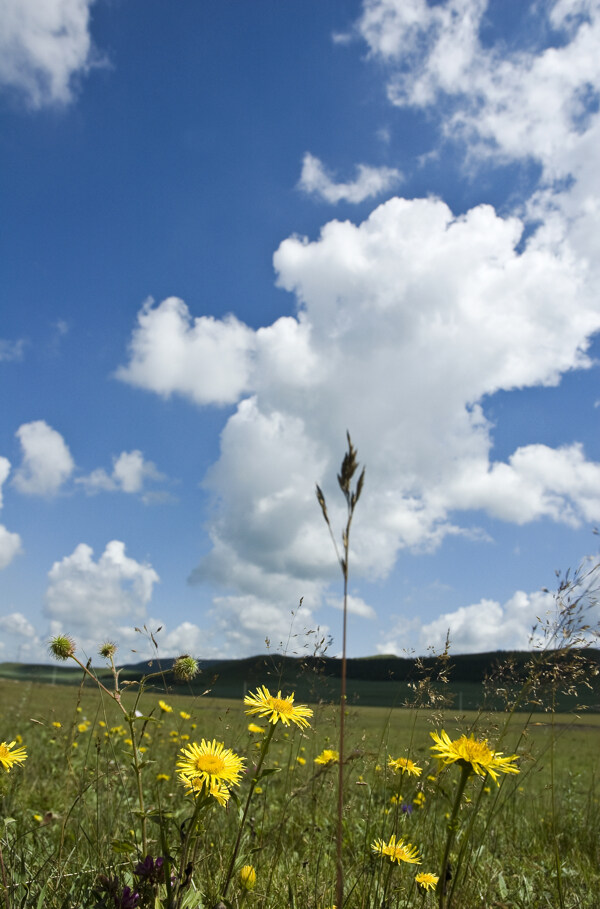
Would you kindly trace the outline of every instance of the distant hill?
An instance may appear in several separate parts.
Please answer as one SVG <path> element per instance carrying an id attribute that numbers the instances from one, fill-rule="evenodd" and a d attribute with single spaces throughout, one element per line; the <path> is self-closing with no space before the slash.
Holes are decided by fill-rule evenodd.
<path id="1" fill-rule="evenodd" d="M 438 697 L 450 699 L 457 709 L 474 709 L 485 706 L 498 710 L 521 689 L 528 672 L 528 663 L 541 657 L 537 653 L 496 651 L 482 654 L 451 655 L 446 661 L 438 657 L 412 658 L 381 656 L 349 659 L 347 663 L 347 690 L 349 702 L 367 706 L 400 706 L 418 701 L 425 706 L 434 706 Z M 164 680 L 155 685 L 156 690 L 164 691 L 166 686 L 182 694 L 240 698 L 248 691 L 264 684 L 273 692 L 281 689 L 285 695 L 294 690 L 297 700 L 312 702 L 338 700 L 341 659 L 324 656 L 285 656 L 274 654 L 234 660 L 199 660 L 201 674 L 191 683 L 178 683 L 170 671 L 174 660 L 164 660 L 127 665 L 121 669 L 121 679 L 133 681 L 150 672 L 164 671 Z M 600 649 L 572 650 L 569 657 L 559 650 L 544 653 L 544 672 L 540 672 L 539 684 L 529 692 L 528 709 L 542 709 L 553 683 L 557 692 L 556 710 L 570 710 L 581 704 L 593 710 L 600 710 Z M 63 664 L 34 664 L 4 663 L 0 666 L 0 678 L 56 684 L 80 684 L 82 671 Z M 575 668 L 578 674 L 577 695 L 564 693 Z M 110 681 L 110 671 L 104 667 L 94 670 L 105 682 Z M 591 687 L 582 685 L 584 678 Z"/>

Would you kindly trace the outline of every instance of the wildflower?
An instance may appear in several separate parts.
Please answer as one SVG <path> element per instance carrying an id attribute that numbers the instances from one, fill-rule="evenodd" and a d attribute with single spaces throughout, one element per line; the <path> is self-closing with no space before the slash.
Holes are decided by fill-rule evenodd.
<path id="1" fill-rule="evenodd" d="M 261 794 L 263 791 L 262 787 L 258 786 L 255 786 L 254 791 L 255 794 Z"/>
<path id="2" fill-rule="evenodd" d="M 324 749 L 314 760 L 315 763 L 326 766 L 330 764 L 339 763 L 339 752 L 335 750 L 331 749 Z"/>
<path id="3" fill-rule="evenodd" d="M 85 733 L 89 728 L 90 724 L 87 720 L 83 722 L 78 724 L 77 729 L 79 733 Z"/>
<path id="4" fill-rule="evenodd" d="M 59 721 L 54 721 L 53 723 L 52 721 L 52 726 L 57 729 L 59 729 L 63 726 L 62 725 Z"/>
<path id="5" fill-rule="evenodd" d="M 230 788 L 224 783 L 216 783 L 212 785 L 207 784 L 204 779 L 198 776 L 191 779 L 180 773 L 180 779 L 186 788 L 188 792 L 196 796 L 207 793 L 216 799 L 221 806 L 225 807 L 230 797 Z"/>
<path id="6" fill-rule="evenodd" d="M 27 757 L 26 751 L 24 747 L 19 747 L 11 751 L 17 742 L 13 741 L 8 744 L 5 742 L 0 743 L 0 763 L 8 773 L 14 764 L 23 763 Z"/>
<path id="7" fill-rule="evenodd" d="M 49 641 L 49 652 L 55 657 L 60 660 L 66 660 L 74 655 L 75 651 L 75 643 L 71 637 L 62 634 L 56 636 Z"/>
<path id="8" fill-rule="evenodd" d="M 268 719 L 274 725 L 281 719 L 282 723 L 287 726 L 292 722 L 301 727 L 309 727 L 308 718 L 313 715 L 313 710 L 303 705 L 294 705 L 294 693 L 283 699 L 279 690 L 277 696 L 273 696 L 266 687 L 262 686 L 255 694 L 247 695 L 244 699 L 244 703 L 247 707 L 246 714 L 257 714 Z"/>
<path id="9" fill-rule="evenodd" d="M 210 743 L 203 739 L 199 745 L 194 742 L 187 748 L 183 748 L 180 752 L 180 759 L 176 764 L 181 777 L 188 780 L 199 779 L 208 787 L 224 783 L 228 786 L 239 785 L 240 777 L 244 769 L 244 759 L 240 757 L 230 749 L 224 747 L 223 743 L 219 743 L 214 740 Z"/>
<path id="10" fill-rule="evenodd" d="M 170 713 L 173 712 L 173 708 L 163 700 L 159 700 L 158 705 L 162 711 L 166 713 Z"/>
<path id="11" fill-rule="evenodd" d="M 198 661 L 188 654 L 180 655 L 174 662 L 173 667 L 173 673 L 175 674 L 176 678 L 182 681 L 191 681 L 200 671 Z"/>
<path id="12" fill-rule="evenodd" d="M 156 780 L 159 781 L 169 781 L 171 777 L 170 776 L 169 774 L 162 773 L 158 773 L 156 776 Z"/>
<path id="13" fill-rule="evenodd" d="M 117 909 L 136 909 L 140 895 L 139 893 L 132 890 L 129 886 L 125 886 L 124 888 L 119 902 L 116 902 Z"/>
<path id="14" fill-rule="evenodd" d="M 410 844 L 405 842 L 403 838 L 396 839 L 395 835 L 392 835 L 388 843 L 380 839 L 375 840 L 371 847 L 374 853 L 389 857 L 391 862 L 404 862 L 416 864 L 420 864 L 422 860 L 416 847 Z"/>
<path id="15" fill-rule="evenodd" d="M 265 728 L 251 722 L 248 726 L 248 732 L 256 734 L 265 734 Z"/>
<path id="16" fill-rule="evenodd" d="M 426 798 L 424 792 L 418 791 L 415 798 L 412 803 L 418 808 L 422 808 L 425 802 Z"/>
<path id="17" fill-rule="evenodd" d="M 42 823 L 43 819 L 43 816 L 37 813 L 33 815 L 34 820 L 39 823 Z"/>
<path id="18" fill-rule="evenodd" d="M 425 891 L 436 888 L 439 878 L 437 875 L 425 872 L 420 872 L 415 878 L 416 883 Z"/>
<path id="19" fill-rule="evenodd" d="M 395 772 L 404 774 L 404 773 L 418 777 L 422 772 L 422 768 L 418 766 L 411 760 L 407 758 L 400 757 L 396 759 L 389 758 L 388 763 L 388 767 Z"/>
<path id="20" fill-rule="evenodd" d="M 179 712 L 180 717 L 184 720 L 189 720 L 191 717 L 191 715 L 183 710 Z"/>
<path id="21" fill-rule="evenodd" d="M 305 758 L 301 756 L 297 756 L 296 759 L 297 763 L 301 765 L 301 766 L 306 764 L 306 760 Z"/>
<path id="22" fill-rule="evenodd" d="M 430 733 L 435 743 L 431 748 L 444 766 L 457 762 L 462 767 L 467 767 L 483 778 L 487 772 L 499 786 L 496 773 L 519 773 L 518 769 L 512 762 L 518 759 L 516 755 L 505 757 L 500 753 L 493 752 L 489 747 L 486 740 L 482 741 L 476 740 L 473 735 L 467 738 L 464 734 L 458 739 L 453 742 L 443 729 L 441 734 Z"/>
<path id="23" fill-rule="evenodd" d="M 106 659 L 109 659 L 114 656 L 117 650 L 117 646 L 114 642 L 110 641 L 106 641 L 99 650 L 99 655 Z"/>
<path id="24" fill-rule="evenodd" d="M 240 883 L 244 890 L 249 891 L 254 889 L 256 882 L 256 871 L 252 865 L 245 865 L 240 869 L 239 875 Z"/>
<path id="25" fill-rule="evenodd" d="M 161 855 L 154 860 L 151 855 L 147 855 L 143 862 L 138 862 L 133 872 L 135 876 L 152 883 L 157 883 L 163 880 L 164 876 L 164 859 Z"/>

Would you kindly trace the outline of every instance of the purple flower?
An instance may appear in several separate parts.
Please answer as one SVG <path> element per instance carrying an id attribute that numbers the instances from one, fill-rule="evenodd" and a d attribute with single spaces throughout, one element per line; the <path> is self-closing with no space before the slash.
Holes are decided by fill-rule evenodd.
<path id="1" fill-rule="evenodd" d="M 133 871 L 134 875 L 150 883 L 158 882 L 163 880 L 164 874 L 163 866 L 164 864 L 164 859 L 161 855 L 154 860 L 151 855 L 147 855 L 143 861 L 138 863 Z"/>
<path id="2" fill-rule="evenodd" d="M 121 897 L 115 897 L 115 904 L 118 909 L 136 909 L 140 896 L 138 892 L 132 891 L 129 886 L 124 886 Z"/>
<path id="3" fill-rule="evenodd" d="M 401 809 L 402 813 L 406 814 L 411 815 L 413 811 L 413 806 L 414 805 L 410 804 L 403 803 L 401 807 Z"/>

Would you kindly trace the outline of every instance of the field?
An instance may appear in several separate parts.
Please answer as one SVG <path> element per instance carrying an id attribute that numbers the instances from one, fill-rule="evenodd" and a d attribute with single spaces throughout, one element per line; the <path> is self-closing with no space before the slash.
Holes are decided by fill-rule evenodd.
<path id="1" fill-rule="evenodd" d="M 123 695 L 124 712 L 109 696 L 88 683 L 81 688 L 0 679 L 0 741 L 23 743 L 28 758 L 1 772 L 3 888 L 5 908 L 160 907 L 212 909 L 216 906 L 328 909 L 335 901 L 335 852 L 338 764 L 314 761 L 338 748 L 338 708 L 313 702 L 308 726 L 269 724 L 264 717 L 245 715 L 243 701 L 178 695 L 162 683 L 144 693 Z M 523 909 L 531 907 L 598 909 L 600 888 L 600 715 L 483 713 L 351 706 L 347 709 L 343 846 L 346 907 L 454 906 L 463 909 Z M 182 749 L 202 741 L 222 743 L 245 761 L 238 785 L 232 784 L 228 802 L 184 786 L 175 768 Z M 431 750 L 431 733 L 444 729 L 453 740 L 472 733 L 496 752 L 518 756 L 518 773 L 498 773 L 498 787 L 489 775 L 464 774 L 455 762 L 441 769 Z M 445 896 L 414 881 L 419 872 L 438 876 L 448 850 Z M 384 849 L 393 834 L 414 848 L 419 865 L 410 860 L 410 849 L 394 863 Z M 423 772 L 399 772 L 389 765 L 390 758 L 411 760 Z M 250 722 L 265 731 L 249 731 Z"/>

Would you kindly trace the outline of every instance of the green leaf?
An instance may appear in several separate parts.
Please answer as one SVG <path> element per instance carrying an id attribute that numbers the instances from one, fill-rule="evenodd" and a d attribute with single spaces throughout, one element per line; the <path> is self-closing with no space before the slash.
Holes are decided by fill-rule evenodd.
<path id="1" fill-rule="evenodd" d="M 111 842 L 111 846 L 114 852 L 118 854 L 124 854 L 128 855 L 136 851 L 136 845 L 128 841 L 122 840 L 114 840 Z"/>

